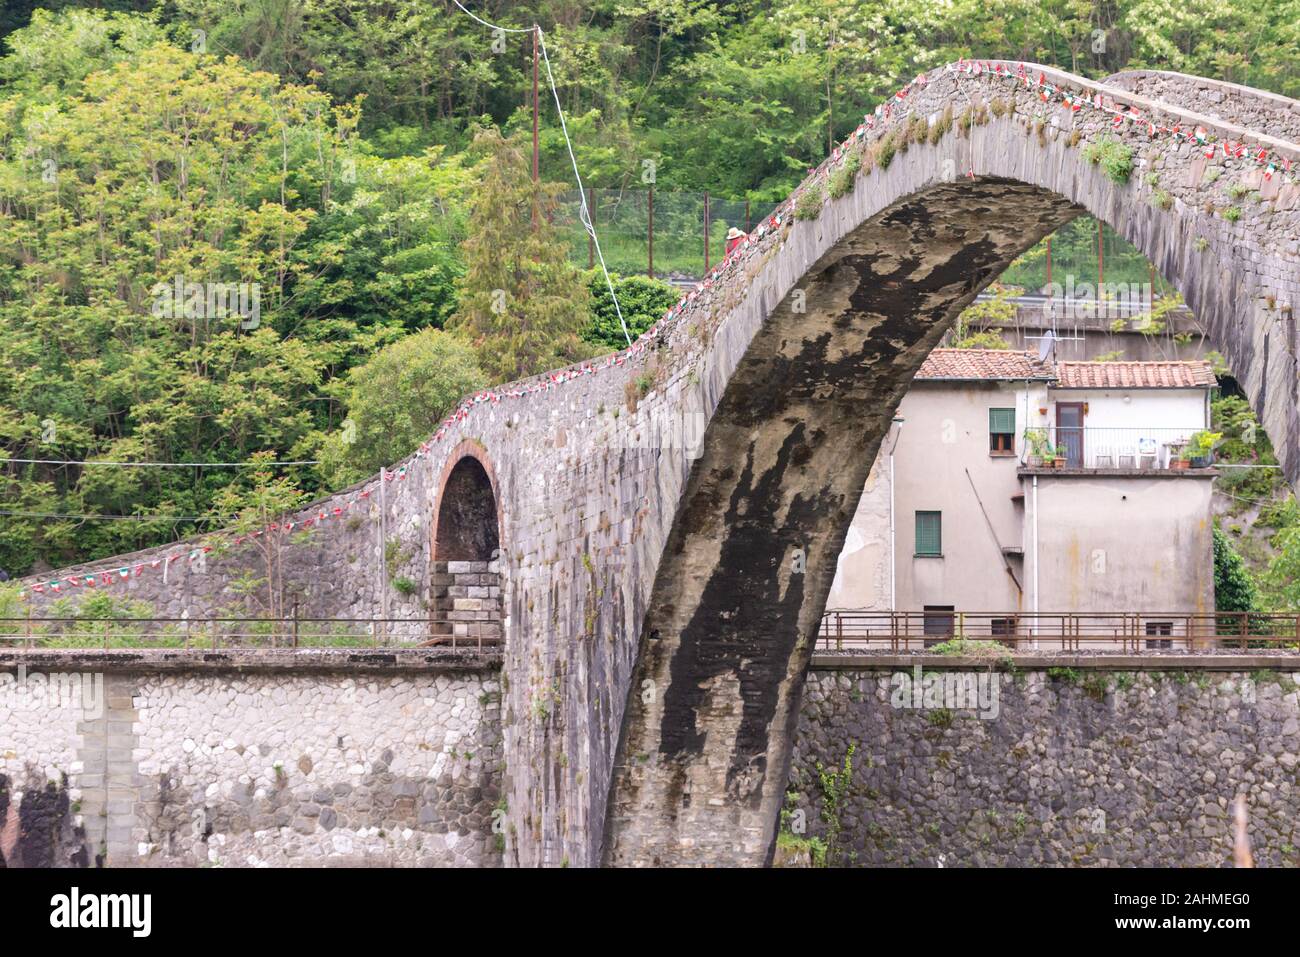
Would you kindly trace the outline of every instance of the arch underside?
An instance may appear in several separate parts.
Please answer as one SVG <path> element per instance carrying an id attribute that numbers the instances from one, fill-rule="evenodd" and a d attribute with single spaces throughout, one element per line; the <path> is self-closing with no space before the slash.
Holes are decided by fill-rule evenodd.
<path id="1" fill-rule="evenodd" d="M 492 562 L 499 545 L 498 512 L 496 498 L 490 476 L 476 457 L 466 455 L 457 462 L 450 472 L 440 495 L 434 546 L 434 560 L 440 562 Z"/>
<path id="2" fill-rule="evenodd" d="M 789 750 L 805 668 L 851 518 L 878 447 L 915 372 L 962 309 L 1021 253 L 1084 210 L 1063 197 L 1035 186 L 995 178 L 935 185 L 865 221 L 824 255 L 763 324 L 731 377 L 706 433 L 661 560 L 644 623 L 607 817 L 604 859 L 607 864 L 753 864 L 768 856 L 788 773 Z"/>

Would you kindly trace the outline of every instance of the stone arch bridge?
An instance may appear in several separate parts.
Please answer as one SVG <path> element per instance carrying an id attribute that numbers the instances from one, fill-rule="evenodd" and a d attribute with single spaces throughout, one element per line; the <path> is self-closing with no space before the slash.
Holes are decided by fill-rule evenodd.
<path id="1" fill-rule="evenodd" d="M 762 864 L 772 851 L 805 666 L 851 516 L 882 437 L 919 364 L 961 310 L 1019 254 L 1081 212 L 1099 217 L 1136 245 L 1183 294 L 1251 399 L 1293 483 L 1300 474 L 1296 307 L 1300 300 L 1300 194 L 1293 165 L 1300 157 L 1300 104 L 1227 84 L 1166 73 L 1124 74 L 1101 84 L 1038 65 L 958 63 L 919 77 L 874 113 L 726 263 L 630 352 L 474 396 L 417 454 L 385 474 L 316 504 L 270 535 L 311 530 L 305 542 L 286 547 L 285 584 L 316 616 L 425 615 L 458 574 L 483 572 L 495 551 L 505 642 L 503 705 L 508 863 L 522 865 Z M 207 615 L 230 603 L 232 576 L 245 564 L 239 548 L 199 563 L 174 547 L 69 570 L 29 586 L 38 607 L 81 575 L 111 579 L 122 565 L 121 593 L 153 599 L 159 613 Z M 395 574 L 414 582 L 413 595 L 392 587 Z"/>

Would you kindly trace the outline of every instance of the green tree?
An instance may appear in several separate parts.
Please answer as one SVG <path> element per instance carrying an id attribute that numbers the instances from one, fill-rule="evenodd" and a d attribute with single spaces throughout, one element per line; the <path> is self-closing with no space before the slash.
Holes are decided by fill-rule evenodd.
<path id="1" fill-rule="evenodd" d="M 611 277 L 615 293 L 630 336 L 634 339 L 661 318 L 680 298 L 679 291 L 669 283 L 643 276 Z M 583 339 L 590 344 L 606 349 L 622 349 L 627 344 L 614 302 L 603 274 L 600 270 L 591 270 L 588 275 L 587 282 L 592 304 L 590 318 L 582 333 Z"/>
<path id="2" fill-rule="evenodd" d="M 480 133 L 475 142 L 483 157 L 477 168 L 479 185 L 471 208 L 468 237 L 462 246 L 466 268 L 460 284 L 458 310 L 448 326 L 474 345 L 482 368 L 493 382 L 513 380 L 570 363 L 591 353 L 578 337 L 589 309 L 589 293 L 581 273 L 567 260 L 567 252 L 550 222 L 559 188 L 552 184 L 533 184 L 521 137 L 504 138 L 493 128 Z"/>
<path id="3" fill-rule="evenodd" d="M 322 448 L 322 468 L 334 486 L 343 486 L 373 474 L 380 468 L 402 459 L 429 437 L 462 397 L 482 389 L 487 379 L 479 368 L 472 349 L 446 332 L 425 329 L 386 347 L 349 374 L 348 416 L 339 432 L 332 434 Z"/>
<path id="4" fill-rule="evenodd" d="M 992 298 L 974 303 L 961 312 L 952 329 L 950 345 L 955 348 L 1007 350 L 1011 347 L 997 328 L 1012 324 L 1016 313 L 1016 305 L 1012 300 L 1023 292 L 1020 288 L 996 283 L 991 287 Z"/>
<path id="5" fill-rule="evenodd" d="M 1300 526 L 1291 525 L 1280 529 L 1273 537 L 1271 543 L 1275 551 L 1262 577 L 1261 586 L 1268 603 L 1268 610 L 1276 612 L 1300 612 Z"/>
<path id="6" fill-rule="evenodd" d="M 275 458 L 273 452 L 257 452 L 248 459 L 256 468 L 239 481 L 226 486 L 216 495 L 212 511 L 237 535 L 248 536 L 246 540 L 258 555 L 261 563 L 261 577 L 247 575 L 243 578 L 248 597 L 257 603 L 259 611 L 271 620 L 285 617 L 283 559 L 286 544 L 310 534 L 306 532 L 295 533 L 282 527 L 284 518 L 305 503 L 306 497 L 291 477 L 277 473 L 271 465 Z"/>
<path id="7" fill-rule="evenodd" d="M 1257 610 L 1259 602 L 1257 588 L 1241 556 L 1236 551 L 1227 537 L 1216 524 L 1213 529 L 1213 554 L 1215 578 L 1215 605 L 1217 611 L 1248 612 Z"/>

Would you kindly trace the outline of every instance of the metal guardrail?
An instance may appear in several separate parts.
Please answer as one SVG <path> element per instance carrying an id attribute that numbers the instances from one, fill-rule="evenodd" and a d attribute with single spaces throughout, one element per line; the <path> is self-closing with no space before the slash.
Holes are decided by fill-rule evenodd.
<path id="1" fill-rule="evenodd" d="M 198 618 L 129 618 L 28 617 L 0 619 L 0 650 L 49 648 L 66 649 L 85 648 L 182 649 L 227 650 L 313 648 L 400 648 L 423 647 L 464 651 L 496 650 L 502 647 L 499 623 L 487 620 L 469 622 L 442 618 L 289 618 L 281 619 L 222 617 Z M 478 634 L 456 634 L 457 626 L 468 626 Z"/>
<path id="2" fill-rule="evenodd" d="M 874 650 L 906 651 L 923 649 L 956 639 L 999 643 L 1011 650 L 1107 650 L 1126 653 L 1165 650 L 1209 651 L 1220 649 L 1300 649 L 1300 615 L 1227 612 L 1197 614 L 1142 612 L 1092 613 L 954 612 L 885 612 L 834 610 L 824 614 L 818 631 L 816 649 L 831 651 Z"/>
<path id="3" fill-rule="evenodd" d="M 1049 453 L 1054 450 L 1063 457 L 1063 466 L 1068 468 L 1157 470 L 1175 468 L 1180 453 L 1196 433 L 1203 430 L 1201 426 L 1172 427 L 1070 427 L 1048 426 L 1026 428 L 1022 460 L 1028 462 L 1037 447 Z"/>

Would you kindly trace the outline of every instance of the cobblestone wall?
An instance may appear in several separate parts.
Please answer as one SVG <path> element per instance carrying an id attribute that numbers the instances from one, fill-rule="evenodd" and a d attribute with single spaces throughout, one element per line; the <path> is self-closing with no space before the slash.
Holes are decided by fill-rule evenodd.
<path id="1" fill-rule="evenodd" d="M 1250 836 L 1257 866 L 1300 866 L 1300 711 L 1293 671 L 1180 671 L 1175 659 L 1163 673 L 1078 668 L 993 675 L 999 683 L 996 716 L 981 720 L 979 708 L 945 708 L 941 699 L 913 708 L 911 696 L 897 696 L 905 670 L 814 670 L 807 679 L 796 741 L 789 808 L 804 808 L 809 836 L 826 834 L 818 766 L 841 771 L 848 747 L 854 745 L 851 776 L 839 817 L 843 830 L 837 862 L 869 866 L 1231 866 L 1232 848 L 1229 804 L 1239 793 L 1247 797 Z"/>
<path id="2" fill-rule="evenodd" d="M 0 779 L 5 805 L 0 838 L 0 854 L 13 863 L 77 865 L 97 860 L 109 866 L 277 865 L 492 866 L 500 863 L 502 836 L 493 832 L 493 811 L 500 797 L 499 687 L 495 667 L 351 674 L 313 669 L 304 661 L 302 667 L 245 673 L 201 669 L 105 673 L 0 673 Z M 22 815 L 41 823 L 37 834 Z"/>

